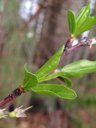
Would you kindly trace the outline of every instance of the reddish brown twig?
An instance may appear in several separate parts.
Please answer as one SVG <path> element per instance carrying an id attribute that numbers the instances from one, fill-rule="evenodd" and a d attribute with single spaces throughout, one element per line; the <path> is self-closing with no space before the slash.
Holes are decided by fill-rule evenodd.
<path id="1" fill-rule="evenodd" d="M 16 89 L 10 94 L 0 102 L 0 107 L 2 107 L 14 99 L 21 95 L 24 91 L 22 87 L 21 86 Z"/>
<path id="2" fill-rule="evenodd" d="M 81 39 L 80 43 L 79 41 L 78 44 L 74 45 L 71 44 L 74 42 L 71 42 L 71 39 L 68 39 L 67 43 L 65 45 L 64 51 L 62 56 L 61 57 L 61 58 L 59 66 L 60 68 L 62 65 L 63 60 L 64 61 L 65 56 L 69 55 L 71 53 L 81 47 L 91 46 L 92 42 L 92 39 L 90 39 L 87 37 L 83 38 L 85 39 Z"/>

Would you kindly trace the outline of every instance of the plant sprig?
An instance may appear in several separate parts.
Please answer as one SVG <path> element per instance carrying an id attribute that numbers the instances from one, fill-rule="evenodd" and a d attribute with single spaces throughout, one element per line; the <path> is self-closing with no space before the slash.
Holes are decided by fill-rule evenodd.
<path id="1" fill-rule="evenodd" d="M 88 5 L 84 7 L 80 10 L 76 16 L 75 16 L 73 11 L 71 10 L 69 10 L 67 16 L 68 20 L 69 30 L 72 36 L 75 37 L 79 36 L 80 35 L 84 32 L 91 29 L 92 27 L 96 25 L 96 16 L 91 16 L 90 13 L 91 13 L 90 8 L 90 4 L 88 4 Z"/>
<path id="2" fill-rule="evenodd" d="M 2 107 L 6 104 L 13 100 L 15 98 L 28 91 L 32 91 L 33 92 L 51 96 L 53 96 L 64 99 L 73 99 L 77 97 L 77 96 L 76 92 L 72 89 L 72 83 L 70 79 L 70 78 L 75 77 L 73 78 L 80 77 L 89 73 L 96 72 L 96 61 L 82 60 L 77 61 L 67 65 L 63 67 L 58 68 L 60 64 L 60 62 L 62 62 L 64 61 L 64 57 L 66 56 L 75 50 L 81 47 L 90 46 L 96 44 L 96 39 L 94 38 L 91 39 L 87 38 L 86 38 L 80 42 L 79 43 L 77 39 L 77 44 L 76 42 L 74 46 L 73 44 L 76 38 L 84 32 L 90 29 L 95 25 L 96 25 L 96 16 L 90 16 L 90 4 L 81 9 L 77 16 L 75 16 L 73 12 L 70 9 L 68 12 L 68 18 L 69 28 L 71 35 L 71 39 L 68 39 L 67 43 L 60 48 L 42 67 L 35 72 L 37 73 L 32 73 L 28 70 L 26 66 L 24 66 L 25 74 L 23 81 L 23 85 L 19 87 L 16 89 L 4 99 L 0 102 L 0 107 Z M 56 78 L 62 80 L 62 84 L 52 83 L 45 83 Z"/>

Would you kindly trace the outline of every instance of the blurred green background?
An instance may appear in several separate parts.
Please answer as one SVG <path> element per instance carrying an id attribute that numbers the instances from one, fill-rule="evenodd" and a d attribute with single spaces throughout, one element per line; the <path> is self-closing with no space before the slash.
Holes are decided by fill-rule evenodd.
<path id="1" fill-rule="evenodd" d="M 22 85 L 22 80 L 24 76 L 24 70 L 23 68 L 24 64 L 27 64 L 31 71 L 34 72 L 50 58 L 54 53 L 61 45 L 65 43 L 69 35 L 69 31 L 68 30 L 66 14 L 68 9 L 72 9 L 76 12 L 90 1 L 86 0 L 53 0 L 0 0 L 0 98 L 1 100 L 6 96 L 13 90 L 20 85 Z M 33 104 L 33 107 L 28 114 L 28 117 L 25 119 L 8 119 L 0 120 L 0 128 L 10 127 L 25 128 L 84 128 L 96 128 L 96 108 L 96 74 L 95 73 L 86 76 L 80 79 L 73 79 L 73 88 L 77 91 L 78 95 L 77 99 L 70 101 L 71 100 L 66 101 L 50 97 L 47 97 L 35 94 L 28 93 L 23 95 L 19 98 L 14 101 L 16 106 L 24 105 L 25 107 Z M 72 61 L 86 58 L 91 60 L 95 60 L 96 56 L 96 49 L 95 47 L 91 49 L 87 48 L 82 48 L 68 56 L 65 59 L 64 65 L 73 62 Z M 90 0 L 91 4 L 91 15 L 96 14 L 96 0 Z M 83 34 L 83 36 L 89 36 L 93 37 L 96 33 L 96 29 L 95 28 L 89 32 Z"/>

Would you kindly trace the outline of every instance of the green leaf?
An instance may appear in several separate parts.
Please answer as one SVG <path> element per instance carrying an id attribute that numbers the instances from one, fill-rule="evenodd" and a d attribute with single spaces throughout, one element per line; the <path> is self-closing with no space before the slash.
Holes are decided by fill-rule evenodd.
<path id="1" fill-rule="evenodd" d="M 94 72 L 96 72 L 96 61 L 83 60 L 79 60 L 79 61 L 74 62 L 71 64 L 64 66 L 65 67 L 61 69 L 61 74 L 66 76 L 69 77 L 79 77 L 86 74 Z"/>
<path id="2" fill-rule="evenodd" d="M 84 23 L 83 22 L 82 28 L 78 31 L 78 35 L 79 35 L 84 32 L 91 29 L 92 27 L 96 25 L 96 16 L 91 16 L 93 17 L 88 17 Z"/>
<path id="3" fill-rule="evenodd" d="M 63 81 L 64 81 L 65 85 L 69 87 L 73 86 L 72 85 L 72 81 L 67 77 L 63 75 L 62 74 L 59 78 Z"/>
<path id="4" fill-rule="evenodd" d="M 90 14 L 90 4 L 86 6 L 81 9 L 76 18 L 76 28 L 74 34 L 76 36 L 80 35 L 81 34 L 82 34 L 82 31 L 81 31 L 83 27 L 82 26 L 86 21 L 87 23 L 87 18 Z M 81 33 L 79 32 L 80 30 L 81 32 Z M 84 32 L 84 31 L 83 30 L 83 32 Z"/>
<path id="5" fill-rule="evenodd" d="M 67 87 L 62 84 L 63 85 L 55 84 L 41 84 L 37 85 L 37 86 L 32 88 L 32 92 L 33 91 L 37 93 L 43 94 L 51 96 L 54 96 L 65 99 L 73 99 L 77 97 L 77 96 L 74 90 L 71 89 Z"/>
<path id="6" fill-rule="evenodd" d="M 72 82 L 71 81 L 68 77 L 64 76 L 64 74 L 61 74 L 63 73 L 59 70 L 55 73 L 51 74 L 47 76 L 42 79 L 39 80 L 39 83 L 47 81 L 54 79 L 58 77 L 58 79 L 62 80 L 62 82 L 64 82 L 66 86 L 71 87 L 72 86 Z"/>
<path id="7" fill-rule="evenodd" d="M 86 17 L 88 17 L 90 14 L 90 4 L 87 4 L 89 5 L 85 6 L 81 9 L 76 17 L 76 22 L 78 25 L 79 26 L 85 21 Z"/>
<path id="8" fill-rule="evenodd" d="M 39 78 L 40 80 L 41 78 L 46 76 L 53 70 L 58 66 L 60 59 L 61 56 L 64 50 L 64 46 L 62 46 L 49 60 L 36 72 L 36 76 L 37 76 L 39 82 Z"/>
<path id="9" fill-rule="evenodd" d="M 37 85 L 38 83 L 36 75 L 33 74 L 27 70 L 26 66 L 24 66 L 25 72 L 25 76 L 23 82 L 23 87 L 25 91 L 30 90 L 30 88 L 31 88 Z"/>
<path id="10" fill-rule="evenodd" d="M 73 34 L 75 29 L 75 18 L 74 14 L 70 9 L 67 14 L 68 23 L 69 27 L 70 33 Z"/>
<path id="11" fill-rule="evenodd" d="M 69 10 L 68 13 L 67 18 L 68 16 L 68 21 L 70 33 L 75 37 L 80 35 L 84 32 L 89 30 L 94 26 L 96 25 L 96 16 L 90 16 L 91 9 L 90 8 L 90 4 L 88 4 L 88 5 L 82 8 L 79 12 L 77 16 L 75 17 L 73 12 Z"/>
<path id="12" fill-rule="evenodd" d="M 51 80 L 57 78 L 59 75 L 60 77 L 60 72 L 59 71 L 52 74 L 46 75 L 48 76 L 42 77 L 41 80 L 40 78 L 38 82 L 40 83 L 43 82 Z"/>

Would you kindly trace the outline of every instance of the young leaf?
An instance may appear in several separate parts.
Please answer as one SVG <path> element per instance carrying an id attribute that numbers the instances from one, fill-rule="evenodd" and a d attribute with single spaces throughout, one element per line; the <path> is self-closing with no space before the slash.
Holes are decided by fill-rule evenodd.
<path id="1" fill-rule="evenodd" d="M 90 4 L 86 5 L 88 6 L 85 6 L 81 9 L 76 17 L 76 22 L 78 25 L 78 26 L 84 22 L 87 16 L 88 17 L 90 14 Z"/>
<path id="2" fill-rule="evenodd" d="M 69 27 L 70 33 L 73 34 L 75 29 L 75 18 L 74 14 L 70 9 L 67 14 L 68 23 Z"/>
<path id="3" fill-rule="evenodd" d="M 24 67 L 25 71 L 25 76 L 23 82 L 23 87 L 25 91 L 27 90 L 31 90 L 29 89 L 37 85 L 38 82 L 37 79 L 36 75 L 35 75 L 28 71 L 26 67 Z"/>
<path id="4" fill-rule="evenodd" d="M 71 35 L 72 33 L 74 37 L 78 36 L 82 34 L 84 32 L 91 29 L 92 27 L 96 25 L 96 16 L 90 16 L 90 12 L 91 12 L 90 8 L 90 4 L 88 4 L 88 5 L 82 8 L 76 17 L 76 19 L 73 12 L 69 10 L 68 13 L 67 18 L 68 16 L 69 31 L 70 29 Z"/>
<path id="5" fill-rule="evenodd" d="M 59 78 L 63 81 L 64 81 L 65 85 L 69 87 L 73 86 L 72 85 L 72 81 L 67 77 L 63 75 L 62 74 Z"/>
<path id="6" fill-rule="evenodd" d="M 37 93 L 43 94 L 51 96 L 54 96 L 65 99 L 73 99 L 77 97 L 77 96 L 74 90 L 71 89 L 67 87 L 62 84 L 63 85 L 55 84 L 40 84 L 32 88 L 32 92 L 33 91 Z"/>
<path id="7" fill-rule="evenodd" d="M 46 75 L 48 76 L 43 77 L 37 81 L 39 82 L 39 83 L 51 80 L 57 78 L 59 75 L 60 77 L 61 72 L 58 71 L 58 72 L 52 74 Z"/>
<path id="8" fill-rule="evenodd" d="M 39 79 L 46 76 L 53 70 L 58 66 L 60 59 L 61 56 L 63 52 L 64 48 L 64 46 L 62 46 L 49 60 L 36 72 L 36 76 L 37 76 L 39 82 Z"/>
<path id="9" fill-rule="evenodd" d="M 83 24 L 81 30 L 80 28 L 80 32 L 79 30 L 78 33 L 79 35 L 84 32 L 90 29 L 94 26 L 96 25 L 96 16 L 91 16 L 93 17 L 88 17 L 84 23 Z"/>
<path id="10" fill-rule="evenodd" d="M 43 82 L 54 79 L 58 77 L 60 79 L 64 82 L 66 86 L 71 87 L 72 85 L 72 83 L 70 79 L 62 74 L 62 72 L 58 70 L 58 72 L 54 73 L 42 78 L 41 80 L 40 78 L 38 82 L 40 83 Z"/>
<path id="11" fill-rule="evenodd" d="M 82 32 L 82 27 L 83 29 L 82 25 L 87 22 L 87 18 L 89 17 L 90 13 L 90 4 L 88 4 L 88 5 L 82 8 L 78 14 L 76 18 L 76 28 L 74 34 L 76 36 L 80 35 L 80 33 L 81 35 L 83 31 L 84 32 L 83 30 Z M 80 30 L 81 32 L 81 33 L 79 32 Z M 88 23 L 88 25 L 89 25 L 89 24 Z"/>
<path id="12" fill-rule="evenodd" d="M 64 66 L 65 67 L 61 69 L 61 74 L 66 76 L 69 77 L 79 77 L 85 74 L 92 73 L 92 72 L 96 72 L 96 61 L 83 60 L 79 60 L 79 61 L 74 62 L 71 64 Z"/>

